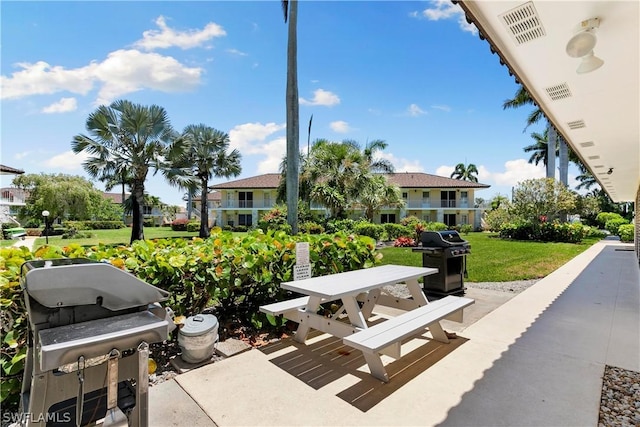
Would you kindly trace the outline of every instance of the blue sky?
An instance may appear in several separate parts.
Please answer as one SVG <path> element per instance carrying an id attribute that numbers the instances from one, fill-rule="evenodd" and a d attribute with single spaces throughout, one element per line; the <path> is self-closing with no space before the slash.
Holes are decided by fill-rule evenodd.
<path id="1" fill-rule="evenodd" d="M 121 98 L 145 105 L 157 104 L 165 108 L 176 130 L 199 122 L 229 133 L 232 146 L 242 153 L 242 177 L 277 171 L 285 152 L 285 95 L 287 30 L 279 1 L 111 2 L 1 2 L 1 163 L 33 173 L 66 173 L 86 176 L 81 165 L 84 157 L 71 153 L 70 141 L 85 130 L 86 117 L 99 106 Z M 476 195 L 488 199 L 499 193 L 507 196 L 518 181 L 545 176 L 543 166 L 528 165 L 523 147 L 534 142 L 529 133 L 543 131 L 541 124 L 523 131 L 531 107 L 504 111 L 501 104 L 516 93 L 517 85 L 487 45 L 466 22 L 460 9 L 447 1 L 393 2 L 371 1 L 302 1 L 299 6 L 298 43 L 301 149 L 306 149 L 308 120 L 313 113 L 311 140 L 322 138 L 333 140 L 353 139 L 363 144 L 374 139 L 383 139 L 390 145 L 383 153 L 400 172 L 425 172 L 449 177 L 456 163 L 474 163 L 480 168 L 479 181 L 492 186 Z M 166 203 L 183 205 L 183 192 L 150 175 L 145 189 Z M 7 186 L 11 180 L 4 175 L 0 184 Z M 575 174 L 570 170 L 570 187 Z"/>

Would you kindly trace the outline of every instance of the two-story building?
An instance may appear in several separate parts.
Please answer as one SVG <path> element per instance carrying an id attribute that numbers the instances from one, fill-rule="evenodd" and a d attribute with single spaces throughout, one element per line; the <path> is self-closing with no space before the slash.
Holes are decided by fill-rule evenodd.
<path id="1" fill-rule="evenodd" d="M 489 185 L 416 172 L 405 172 L 401 173 L 385 174 L 389 182 L 400 187 L 405 204 L 405 208 L 383 208 L 376 215 L 374 223 L 397 223 L 406 216 L 415 216 L 425 221 L 445 223 L 450 226 L 469 224 L 476 228 L 480 227 L 482 211 L 474 205 L 475 191 L 488 188 Z M 251 226 L 257 223 L 260 217 L 274 206 L 276 201 L 276 191 L 280 181 L 280 174 L 270 173 L 214 185 L 209 188 L 220 192 L 220 205 L 215 210 L 219 225 L 238 225 Z M 324 216 L 328 215 L 328 209 L 312 203 L 312 211 Z M 361 217 L 363 213 L 355 209 L 350 215 L 355 218 Z"/>
<path id="2" fill-rule="evenodd" d="M 15 219 L 19 207 L 25 206 L 27 193 L 24 190 L 13 187 L 0 188 L 0 222 L 5 223 L 12 223 L 19 224 Z M 0 175 L 19 175 L 24 174 L 24 170 L 18 169 L 4 165 L 0 165 Z"/>

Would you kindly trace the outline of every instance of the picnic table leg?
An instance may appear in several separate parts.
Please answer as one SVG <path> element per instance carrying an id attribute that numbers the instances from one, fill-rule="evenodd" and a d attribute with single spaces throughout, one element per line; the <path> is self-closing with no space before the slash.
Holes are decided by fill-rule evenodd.
<path id="1" fill-rule="evenodd" d="M 361 309 L 363 315 L 367 320 L 371 315 L 373 310 L 378 300 L 381 293 L 381 288 L 370 290 L 367 294 L 366 300 Z"/>
<path id="2" fill-rule="evenodd" d="M 380 355 L 376 353 L 363 352 L 364 357 L 369 367 L 372 376 L 373 376 L 384 382 L 389 382 L 388 375 L 383 365 Z"/>
<path id="3" fill-rule="evenodd" d="M 434 322 L 436 323 L 429 324 L 428 327 L 434 339 L 435 340 L 444 343 L 448 343 L 450 342 L 447 336 L 439 322 Z"/>
<path id="4" fill-rule="evenodd" d="M 417 279 L 413 279 L 406 282 L 407 287 L 413 299 L 417 303 L 417 307 L 424 306 L 428 304 L 428 300 L 419 285 Z M 449 340 L 447 336 L 439 322 L 432 323 L 428 327 L 434 339 L 434 340 L 445 343 L 449 343 Z"/>
<path id="5" fill-rule="evenodd" d="M 343 304 L 348 316 L 350 323 L 355 326 L 365 329 L 367 326 L 365 317 L 362 312 L 355 297 L 351 296 L 342 298 Z"/>
<path id="6" fill-rule="evenodd" d="M 304 344 L 310 328 L 309 322 L 304 320 L 311 318 L 309 316 L 315 315 L 319 307 L 321 302 L 321 298 L 316 296 L 310 296 L 307 304 L 305 308 L 306 317 L 303 313 L 300 320 L 299 325 L 294 335 L 293 339 L 297 342 Z"/>

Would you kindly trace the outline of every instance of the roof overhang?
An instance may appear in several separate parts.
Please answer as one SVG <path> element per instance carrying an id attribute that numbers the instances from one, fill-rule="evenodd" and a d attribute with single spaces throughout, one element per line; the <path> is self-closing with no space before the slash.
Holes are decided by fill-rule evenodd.
<path id="1" fill-rule="evenodd" d="M 640 185 L 640 71 L 639 64 L 640 42 L 639 26 L 640 18 L 640 2 L 636 1 L 463 1 L 458 2 L 465 12 L 469 21 L 473 22 L 516 80 L 523 85 L 553 125 L 578 155 L 613 201 L 618 202 L 634 201 Z M 593 52 L 605 62 L 602 67 L 589 73 L 578 74 L 576 70 L 581 60 L 568 56 L 565 50 L 568 41 L 581 27 L 581 22 L 593 18 L 600 18 L 599 27 L 596 31 L 597 43 Z M 536 17 L 529 22 L 540 26 L 529 34 L 520 35 L 504 22 L 519 14 L 522 7 L 526 13 L 534 12 Z"/>

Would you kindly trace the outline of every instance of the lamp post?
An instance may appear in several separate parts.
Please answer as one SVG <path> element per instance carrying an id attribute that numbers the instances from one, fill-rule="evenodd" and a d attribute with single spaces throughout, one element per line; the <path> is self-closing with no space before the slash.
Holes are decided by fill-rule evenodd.
<path id="1" fill-rule="evenodd" d="M 42 216 L 44 217 L 45 221 L 45 233 L 46 243 L 48 246 L 48 218 L 50 214 L 49 211 L 45 210 L 43 211 L 42 212 Z"/>

